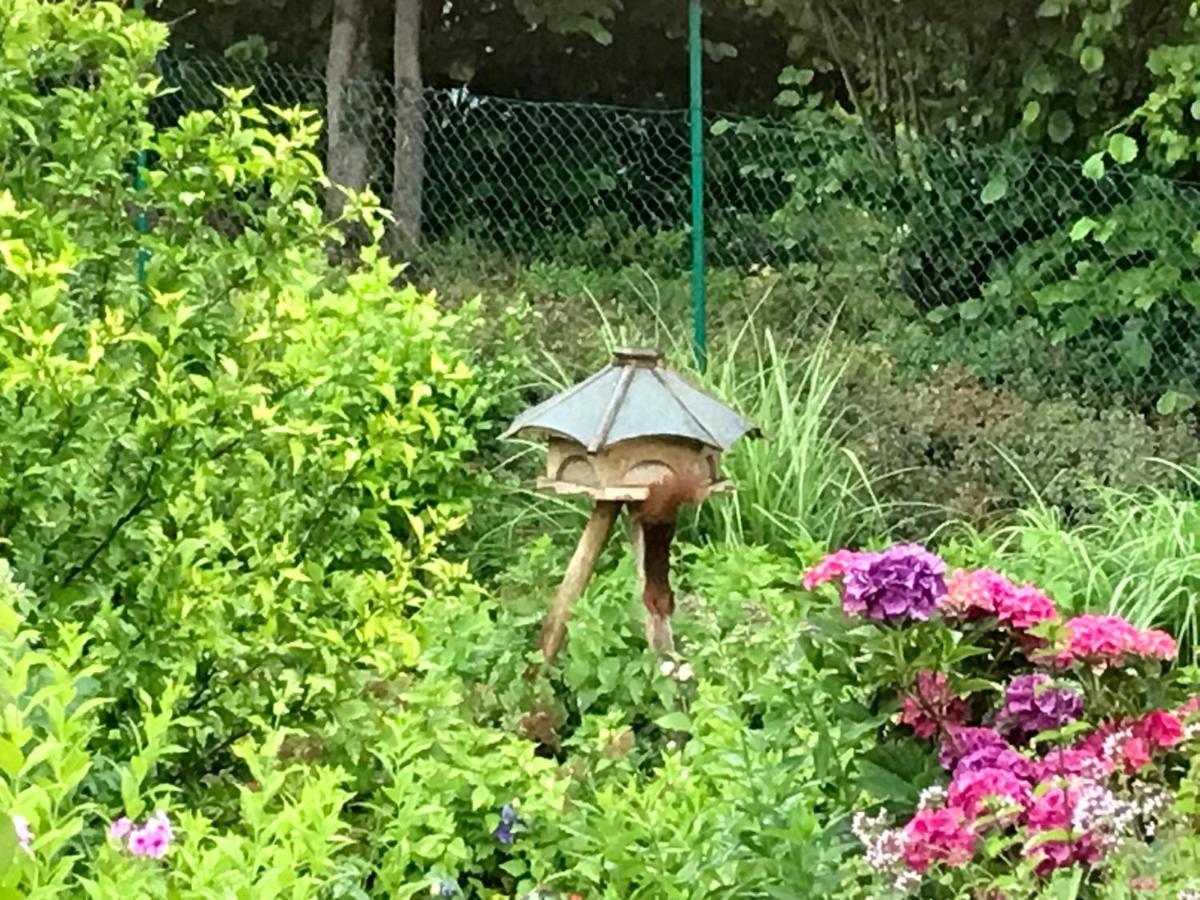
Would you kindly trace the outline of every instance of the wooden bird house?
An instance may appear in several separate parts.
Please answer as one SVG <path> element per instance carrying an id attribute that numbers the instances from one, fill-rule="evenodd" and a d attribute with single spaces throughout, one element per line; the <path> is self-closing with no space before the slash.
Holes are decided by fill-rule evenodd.
<path id="1" fill-rule="evenodd" d="M 666 547 L 647 558 L 644 537 L 646 523 L 638 518 L 652 492 L 666 485 L 687 485 L 686 502 L 698 502 L 730 486 L 720 471 L 721 455 L 745 434 L 757 434 L 757 428 L 735 411 L 664 366 L 656 350 L 618 349 L 611 364 L 582 382 L 519 415 L 505 435 L 544 439 L 547 447 L 546 470 L 537 484 L 547 492 L 590 496 L 595 502 L 593 512 L 543 629 L 542 646 L 547 658 L 555 656 L 564 639 L 569 606 L 586 586 L 597 557 L 623 504 L 633 512 L 635 549 L 645 584 L 649 562 L 650 582 L 661 569 L 660 583 L 666 580 L 666 561 L 659 558 L 668 549 L 674 521 L 674 508 L 670 508 L 670 528 L 666 533 Z M 674 604 L 652 599 L 654 584 L 645 588 L 648 616 L 647 635 L 660 652 L 671 648 L 668 618 Z"/>

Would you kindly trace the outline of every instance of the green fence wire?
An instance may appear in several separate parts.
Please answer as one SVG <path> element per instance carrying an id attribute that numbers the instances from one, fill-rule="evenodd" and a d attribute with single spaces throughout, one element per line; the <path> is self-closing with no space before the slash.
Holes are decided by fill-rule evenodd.
<path id="1" fill-rule="evenodd" d="M 1019 385 L 1037 393 L 1119 394 L 1143 408 L 1172 412 L 1189 406 L 1200 391 L 1200 191 L 1195 186 L 1145 174 L 1085 172 L 1079 163 L 1010 148 L 888 143 L 811 113 L 792 119 L 761 120 L 709 117 L 706 174 L 709 279 L 728 294 L 737 278 L 772 279 L 784 301 L 839 319 L 863 338 L 885 340 L 916 367 L 960 362 L 996 384 Z M 504 100 L 457 90 L 431 90 L 424 93 L 425 161 L 421 252 L 414 263 L 433 267 L 455 257 L 446 248 L 458 247 L 475 264 L 492 259 L 510 269 L 546 264 L 609 273 L 636 266 L 653 279 L 681 279 L 690 268 L 688 111 Z M 264 104 L 324 106 L 322 73 L 234 60 L 170 58 L 161 62 L 168 93 L 156 113 L 164 123 L 191 109 L 218 105 L 217 85 L 252 85 Z M 391 194 L 394 92 L 386 79 L 357 83 L 355 132 L 369 149 L 369 183 L 384 200 Z"/>

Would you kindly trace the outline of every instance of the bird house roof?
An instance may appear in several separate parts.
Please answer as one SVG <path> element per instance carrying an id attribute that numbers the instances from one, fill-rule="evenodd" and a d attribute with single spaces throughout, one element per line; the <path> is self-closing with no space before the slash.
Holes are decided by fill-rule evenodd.
<path id="1" fill-rule="evenodd" d="M 743 435 L 758 435 L 757 427 L 725 404 L 694 386 L 672 370 L 661 366 L 661 355 L 656 350 L 618 349 L 612 363 L 582 382 L 521 413 L 503 437 L 539 430 L 573 439 L 594 453 L 622 441 L 644 438 L 664 437 L 685 439 L 726 451 Z"/>

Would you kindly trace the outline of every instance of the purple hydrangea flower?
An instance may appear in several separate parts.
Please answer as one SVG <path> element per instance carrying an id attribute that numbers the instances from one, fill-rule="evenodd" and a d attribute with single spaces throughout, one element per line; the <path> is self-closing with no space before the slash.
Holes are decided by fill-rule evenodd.
<path id="1" fill-rule="evenodd" d="M 842 598 L 843 612 L 849 616 L 864 615 L 872 619 L 895 623 L 913 620 L 927 620 L 946 594 L 945 562 L 918 545 L 895 545 L 884 552 L 858 554 L 846 569 Z"/>
<path id="2" fill-rule="evenodd" d="M 1012 749 L 1006 739 L 994 729 L 983 727 L 954 727 L 949 730 L 940 748 L 939 761 L 943 768 L 949 771 L 954 770 L 961 761 L 969 757 L 983 758 L 978 754 L 989 752 L 997 752 Z"/>
<path id="3" fill-rule="evenodd" d="M 1071 690 L 1053 688 L 1051 677 L 1041 673 L 1015 677 L 1006 689 L 1006 703 L 998 718 L 1001 724 L 1027 735 L 1060 728 L 1080 718 L 1083 712 L 1083 699 L 1081 695 Z"/>

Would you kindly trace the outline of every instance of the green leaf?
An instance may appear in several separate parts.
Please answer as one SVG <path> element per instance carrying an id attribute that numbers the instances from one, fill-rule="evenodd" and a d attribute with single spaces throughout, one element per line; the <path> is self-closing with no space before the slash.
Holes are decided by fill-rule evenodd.
<path id="1" fill-rule="evenodd" d="M 1090 217 L 1085 216 L 1077 221 L 1070 231 L 1070 240 L 1077 242 L 1085 238 L 1097 227 L 1098 223 Z"/>
<path id="2" fill-rule="evenodd" d="M 1043 18 L 1051 18 L 1059 16 L 1064 12 L 1063 0 L 1043 0 L 1037 11 L 1037 16 Z"/>
<path id="3" fill-rule="evenodd" d="M 776 99 L 776 103 L 780 106 L 787 108 L 793 108 L 799 106 L 802 102 L 802 96 L 795 90 L 790 89 L 780 92 Z"/>
<path id="4" fill-rule="evenodd" d="M 1196 100 L 1191 104 L 1190 109 L 1191 116 L 1198 121 L 1200 121 L 1200 100 Z"/>
<path id="5" fill-rule="evenodd" d="M 1084 164 L 1082 168 L 1083 175 L 1088 178 L 1094 181 L 1098 181 L 1104 177 L 1106 173 L 1106 169 L 1103 152 L 1092 154 Z"/>
<path id="6" fill-rule="evenodd" d="M 1111 157 L 1119 164 L 1127 164 L 1133 162 L 1138 154 L 1138 144 L 1133 138 L 1123 134 L 1115 134 L 1110 137 L 1108 145 L 1108 151 Z"/>
<path id="7" fill-rule="evenodd" d="M 783 69 L 778 79 L 778 83 L 782 85 L 793 85 L 799 87 L 804 87 L 812 83 L 816 74 L 810 69 L 802 69 L 789 65 Z"/>
<path id="8" fill-rule="evenodd" d="M 983 189 L 980 195 L 981 201 L 986 205 L 990 205 L 997 202 L 1005 196 L 1008 190 L 1009 186 L 1006 176 L 1001 173 L 997 173 L 992 176 Z"/>
<path id="9" fill-rule="evenodd" d="M 978 318 L 984 313 L 984 305 L 982 300 L 978 298 L 972 298 L 962 303 L 958 308 L 959 314 L 963 320 L 970 321 Z"/>
<path id="10" fill-rule="evenodd" d="M 1041 105 L 1039 101 L 1035 100 L 1031 100 L 1025 105 L 1022 116 L 1022 121 L 1023 125 L 1028 126 L 1032 125 L 1041 117 Z"/>
<path id="11" fill-rule="evenodd" d="M 1065 143 L 1075 132 L 1075 125 L 1070 115 L 1065 110 L 1056 110 L 1051 114 L 1047 123 L 1047 134 L 1053 142 L 1060 144 Z"/>
<path id="12" fill-rule="evenodd" d="M 1195 407 L 1197 400 L 1193 395 L 1174 390 L 1168 390 L 1162 394 L 1156 404 L 1156 410 L 1159 414 L 1167 416 L 1187 411 Z"/>
<path id="13" fill-rule="evenodd" d="M 1098 71 L 1103 67 L 1105 60 L 1105 56 L 1103 50 L 1098 47 L 1090 46 L 1084 48 L 1080 54 L 1079 60 L 1080 64 L 1085 71 L 1089 73 L 1094 73 Z"/>
<path id="14" fill-rule="evenodd" d="M 714 136 L 720 136 L 728 132 L 734 127 L 734 123 L 726 119 L 722 119 L 715 122 L 710 129 L 710 133 Z"/>
<path id="15" fill-rule="evenodd" d="M 1193 238 L 1191 245 L 1191 248 L 1194 253 L 1200 254 L 1200 231 L 1198 231 Z"/>
<path id="16" fill-rule="evenodd" d="M 655 722 L 656 725 L 665 731 L 670 731 L 691 732 L 693 726 L 689 716 L 685 713 L 681 711 L 674 711 L 658 718 Z"/>
<path id="17" fill-rule="evenodd" d="M 12 741 L 5 739 L 0 739 L 0 768 L 12 778 L 16 777 L 24 765 L 25 759 L 20 749 Z"/>
<path id="18" fill-rule="evenodd" d="M 3 880 L 12 863 L 18 848 L 18 841 L 15 829 L 8 811 L 0 812 L 0 880 Z"/>

